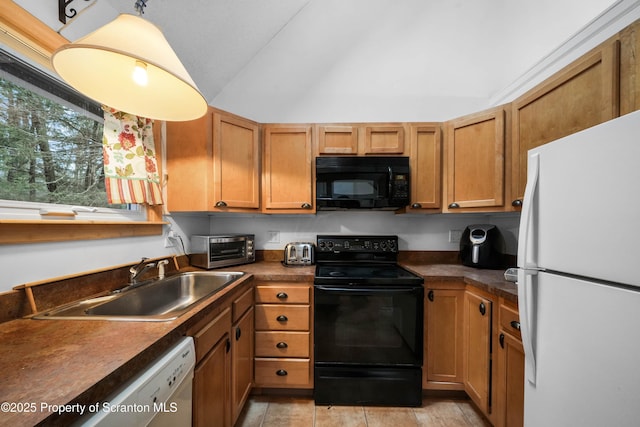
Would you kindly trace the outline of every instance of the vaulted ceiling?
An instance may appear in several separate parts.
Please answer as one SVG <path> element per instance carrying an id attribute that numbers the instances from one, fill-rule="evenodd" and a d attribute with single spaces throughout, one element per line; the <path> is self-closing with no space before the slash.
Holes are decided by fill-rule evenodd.
<path id="1" fill-rule="evenodd" d="M 362 121 L 384 117 L 388 120 L 445 120 L 466 111 L 483 108 L 492 96 L 507 86 L 611 5 L 613 0 L 208 0 L 149 0 L 144 17 L 160 27 L 205 97 L 211 105 L 263 122 L 286 121 Z M 99 0 L 108 2 L 115 15 L 101 14 L 105 21 L 92 23 L 96 28 L 119 13 L 135 13 L 133 0 Z M 78 36 L 70 25 L 68 38 Z M 77 28 L 85 17 L 79 15 Z"/>

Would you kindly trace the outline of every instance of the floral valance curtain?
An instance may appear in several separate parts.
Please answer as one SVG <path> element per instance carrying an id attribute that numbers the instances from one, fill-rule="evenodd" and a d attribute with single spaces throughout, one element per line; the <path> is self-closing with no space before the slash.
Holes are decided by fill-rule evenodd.
<path id="1" fill-rule="evenodd" d="M 112 204 L 142 203 L 152 205 L 162 204 L 162 196 L 156 158 L 153 135 L 153 120 L 118 111 L 104 106 L 104 126 L 103 149 L 105 180 L 108 202 Z"/>

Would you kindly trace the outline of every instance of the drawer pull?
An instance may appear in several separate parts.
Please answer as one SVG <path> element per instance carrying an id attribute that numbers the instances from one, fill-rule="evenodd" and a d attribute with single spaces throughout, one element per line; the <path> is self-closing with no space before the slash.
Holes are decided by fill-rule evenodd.
<path id="1" fill-rule="evenodd" d="M 280 322 L 284 322 L 288 321 L 288 320 L 287 316 L 283 315 L 278 315 L 280 316 L 277 316 L 276 320 Z"/>
<path id="2" fill-rule="evenodd" d="M 280 376 L 284 376 L 288 375 L 288 372 L 287 371 L 283 369 L 280 369 L 276 371 L 276 375 Z"/>
<path id="3" fill-rule="evenodd" d="M 227 203 L 223 201 L 218 201 L 215 205 L 215 207 L 221 208 L 222 207 L 227 207 Z"/>
<path id="4" fill-rule="evenodd" d="M 278 342 L 276 345 L 276 347 L 280 349 L 284 349 L 288 348 L 288 344 L 285 342 Z"/>
<path id="5" fill-rule="evenodd" d="M 514 320 L 510 322 L 511 327 L 519 331 L 521 330 L 520 322 Z"/>
<path id="6" fill-rule="evenodd" d="M 284 292 L 280 292 L 275 296 L 279 299 L 287 299 L 288 297 L 288 295 Z"/>

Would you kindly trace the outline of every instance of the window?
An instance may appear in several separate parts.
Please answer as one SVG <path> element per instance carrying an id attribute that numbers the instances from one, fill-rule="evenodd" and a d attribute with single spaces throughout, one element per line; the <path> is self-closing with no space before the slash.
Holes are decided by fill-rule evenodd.
<path id="1" fill-rule="evenodd" d="M 102 159 L 102 121 L 97 115 L 101 108 L 90 101 L 83 99 L 56 81 L 3 51 L 0 51 L 0 199 L 9 200 L 98 207 L 107 207 Z M 121 208 L 127 206 L 110 206 Z"/>
<path id="2" fill-rule="evenodd" d="M 0 244 L 73 240 L 162 234 L 162 207 L 143 207 L 135 205 L 107 205 L 104 187 L 102 156 L 102 112 L 99 106 L 44 72 L 48 65 L 48 58 L 53 50 L 66 41 L 60 36 L 12 2 L 1 5 L 0 28 L 0 122 Z M 21 58 L 30 58 L 28 63 L 39 63 L 38 68 L 29 64 Z"/>

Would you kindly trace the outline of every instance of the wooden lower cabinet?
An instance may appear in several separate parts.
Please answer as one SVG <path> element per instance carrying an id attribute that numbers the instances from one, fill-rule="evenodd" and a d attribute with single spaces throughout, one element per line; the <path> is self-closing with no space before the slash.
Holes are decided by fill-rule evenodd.
<path id="1" fill-rule="evenodd" d="M 496 369 L 495 381 L 496 394 L 495 401 L 496 427 L 523 427 L 524 419 L 524 352 L 521 339 L 518 313 L 516 304 L 501 299 L 499 309 L 499 326 L 495 353 Z"/>
<path id="2" fill-rule="evenodd" d="M 485 295 L 467 289 L 464 299 L 464 318 L 463 337 L 465 345 L 463 364 L 464 388 L 466 392 L 479 408 L 487 415 L 491 413 L 491 362 L 492 312 L 493 302 Z"/>
<path id="3" fill-rule="evenodd" d="M 312 305 L 311 285 L 305 283 L 265 281 L 257 283 L 255 293 L 256 297 L 255 316 L 255 386 L 267 388 L 291 388 L 308 389 L 313 387 L 312 351 L 313 342 L 311 333 Z"/>
<path id="4" fill-rule="evenodd" d="M 231 408 L 230 404 L 231 398 L 231 358 L 229 333 L 231 326 L 231 307 L 227 307 L 204 326 L 196 325 L 193 335 L 196 348 L 196 365 L 194 373 L 193 392 L 193 425 L 198 427 L 214 425 L 224 427 L 232 426 Z M 213 425 L 212 420 L 216 420 Z"/>
<path id="5" fill-rule="evenodd" d="M 203 426 L 230 427 L 235 423 L 248 397 L 253 385 L 254 347 L 254 329 L 253 285 L 247 282 L 247 285 L 233 294 L 230 302 L 224 303 L 213 311 L 211 315 L 198 322 L 187 331 L 187 335 L 194 337 L 196 351 L 196 363 L 193 386 L 193 426 Z"/>
<path id="6" fill-rule="evenodd" d="M 463 340 L 463 306 L 465 291 L 465 284 L 461 282 L 425 282 L 425 323 L 423 385 L 423 389 L 448 390 L 460 390 L 464 389 L 462 372 Z"/>
<path id="7" fill-rule="evenodd" d="M 232 400 L 231 404 L 232 408 L 232 417 L 234 424 L 237 419 L 252 389 L 254 373 L 254 309 L 252 305 L 234 325 L 232 329 L 232 343 L 231 347 L 232 361 Z"/>

